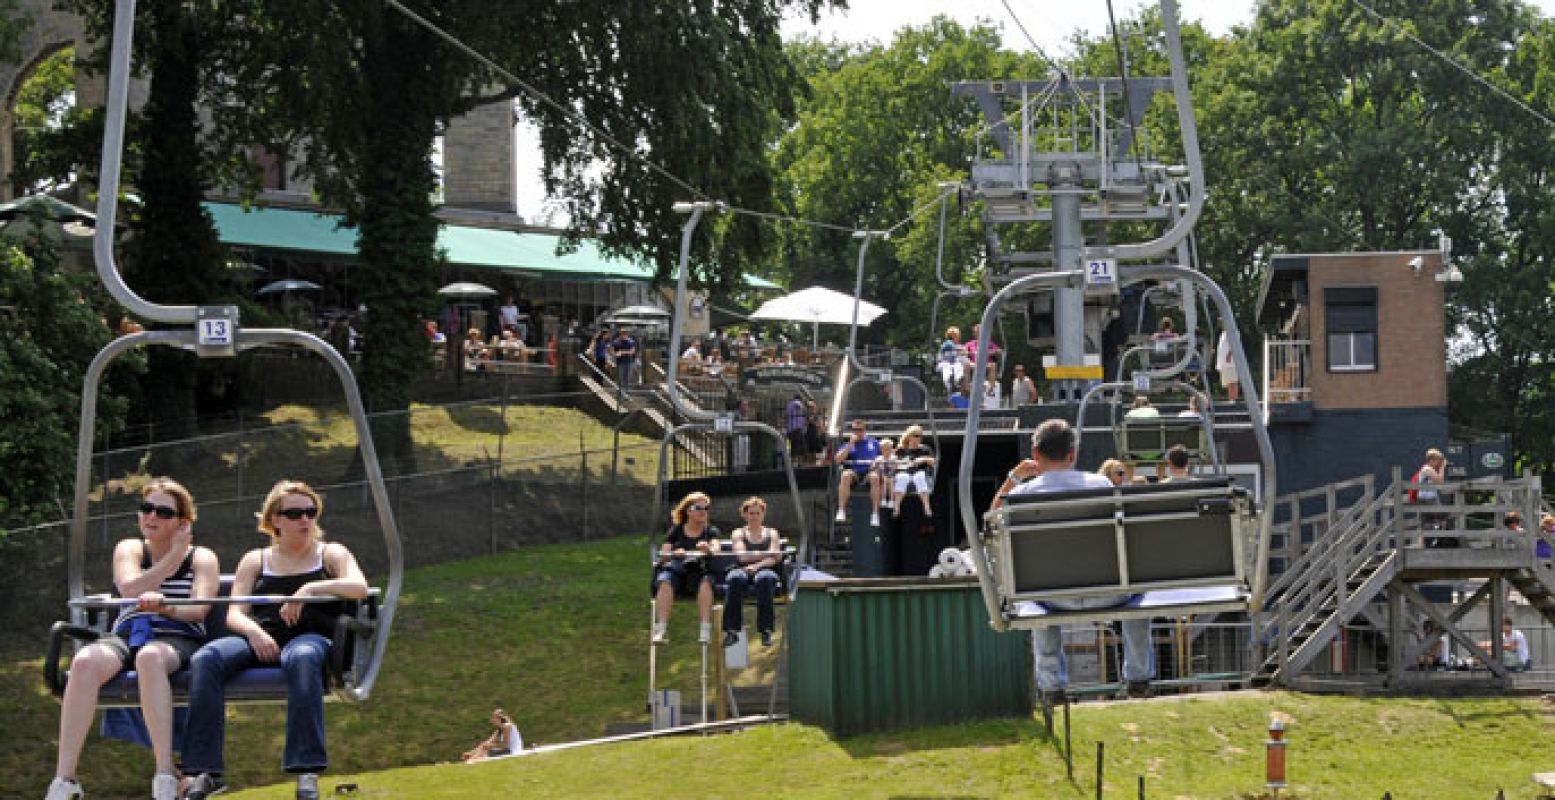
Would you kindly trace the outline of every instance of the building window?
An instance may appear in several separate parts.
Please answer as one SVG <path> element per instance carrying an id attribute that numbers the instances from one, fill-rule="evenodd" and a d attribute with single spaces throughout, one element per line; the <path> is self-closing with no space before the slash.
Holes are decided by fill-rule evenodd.
<path id="1" fill-rule="evenodd" d="M 1375 287 L 1345 287 L 1324 289 L 1325 321 L 1328 369 L 1333 372 L 1377 371 L 1378 332 L 1377 319 L 1377 291 Z"/>

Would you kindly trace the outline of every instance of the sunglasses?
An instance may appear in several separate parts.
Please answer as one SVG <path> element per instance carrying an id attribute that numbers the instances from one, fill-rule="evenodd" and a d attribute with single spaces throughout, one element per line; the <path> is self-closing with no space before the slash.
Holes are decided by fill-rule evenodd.
<path id="1" fill-rule="evenodd" d="M 148 502 L 141 502 L 138 507 L 138 511 L 143 514 L 153 514 L 157 517 L 165 520 L 172 519 L 178 515 L 177 509 L 172 507 L 158 505 Z"/>
<path id="2" fill-rule="evenodd" d="M 689 510 L 696 511 L 709 511 L 710 506 L 706 504 L 697 504 L 689 506 Z"/>
<path id="3" fill-rule="evenodd" d="M 310 519 L 317 517 L 319 510 L 315 507 L 307 507 L 303 508 L 280 509 L 276 513 L 292 521 L 296 521 L 306 517 Z"/>

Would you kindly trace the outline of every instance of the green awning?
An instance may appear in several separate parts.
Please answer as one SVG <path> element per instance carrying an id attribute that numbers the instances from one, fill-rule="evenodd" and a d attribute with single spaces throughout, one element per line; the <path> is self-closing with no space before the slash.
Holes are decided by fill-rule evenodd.
<path id="1" fill-rule="evenodd" d="M 596 240 L 583 239 L 574 252 L 557 255 L 556 249 L 562 238 L 556 234 L 444 224 L 439 231 L 438 246 L 445 251 L 451 266 L 500 269 L 548 279 L 650 281 L 653 275 L 652 264 L 603 255 Z M 341 216 L 284 208 L 252 207 L 246 211 L 238 204 L 209 202 L 204 205 L 211 215 L 222 243 L 232 246 L 355 258 L 357 233 L 354 228 L 340 226 Z M 756 289 L 781 289 L 775 283 L 747 274 L 746 283 Z"/>

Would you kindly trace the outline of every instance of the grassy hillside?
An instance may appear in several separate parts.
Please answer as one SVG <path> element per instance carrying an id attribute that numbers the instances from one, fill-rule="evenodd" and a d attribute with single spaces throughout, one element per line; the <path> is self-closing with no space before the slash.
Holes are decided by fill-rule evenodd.
<path id="1" fill-rule="evenodd" d="M 1245 798 L 1262 793 L 1262 744 L 1271 712 L 1289 718 L 1291 797 L 1316 798 L 1492 798 L 1503 787 L 1509 799 L 1533 797 L 1530 772 L 1554 768 L 1546 708 L 1534 699 L 1366 700 L 1262 692 L 1075 707 L 1076 781 L 1067 782 L 1056 745 L 1034 721 L 1007 720 L 838 739 L 799 724 L 767 727 L 739 734 L 612 745 L 466 766 L 448 764 L 482 735 L 493 704 L 510 710 L 530 743 L 552 743 L 598 736 L 609 721 L 641 717 L 646 689 L 647 578 L 641 538 L 588 543 L 544 547 L 412 572 L 384 674 L 371 702 L 361 706 L 331 704 L 327 713 L 334 767 L 324 784 L 357 783 L 363 798 L 613 797 L 727 796 L 759 783 L 761 795 L 776 797 L 1094 797 L 1095 741 L 1107 742 L 1107 797 L 1135 798 L 1137 776 L 1144 775 L 1151 798 Z M 0 796 L 39 796 L 52 770 L 57 705 L 40 686 L 40 641 L 0 662 L 0 688 L 10 700 L 0 714 Z M 291 798 L 278 766 L 284 711 L 278 707 L 245 707 L 233 711 L 228 742 L 229 777 L 238 798 Z M 149 752 L 93 737 L 85 751 L 82 776 L 91 798 L 142 797 L 150 776 Z M 694 614 L 678 608 L 665 668 L 672 685 L 695 696 Z"/>
<path id="2" fill-rule="evenodd" d="M 757 785 L 762 798 L 1095 798 L 1095 741 L 1106 741 L 1106 798 L 1135 798 L 1140 775 L 1150 798 L 1263 798 L 1263 741 L 1271 712 L 1283 713 L 1288 721 L 1290 787 L 1280 797 L 1343 800 L 1380 797 L 1491 800 L 1501 788 L 1509 799 L 1535 797 L 1529 773 L 1552 767 L 1547 745 L 1551 727 L 1534 700 L 1369 700 L 1270 693 L 1240 694 L 1077 706 L 1074 713 L 1075 781 L 1067 781 L 1058 748 L 1037 723 L 1010 719 L 835 740 L 814 727 L 792 724 L 704 738 L 675 738 L 549 753 L 470 766 L 456 765 L 326 777 L 325 787 L 355 782 L 363 798 L 630 798 L 747 796 Z M 288 785 L 235 793 L 234 800 L 279 800 L 290 797 Z"/>

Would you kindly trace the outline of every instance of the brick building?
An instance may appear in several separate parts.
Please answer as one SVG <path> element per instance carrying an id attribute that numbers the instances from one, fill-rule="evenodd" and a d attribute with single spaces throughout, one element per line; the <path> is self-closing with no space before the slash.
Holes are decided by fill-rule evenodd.
<path id="1" fill-rule="evenodd" d="M 1439 250 L 1275 256 L 1262 282 L 1257 322 L 1266 333 L 1261 374 L 1244 378 L 1256 382 L 1269 407 L 1270 432 L 1279 460 L 1281 494 L 1370 473 L 1387 486 L 1394 464 L 1412 470 L 1427 448 L 1447 446 L 1445 291 L 1458 276 Z"/>

